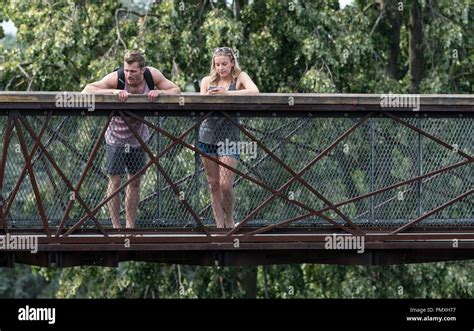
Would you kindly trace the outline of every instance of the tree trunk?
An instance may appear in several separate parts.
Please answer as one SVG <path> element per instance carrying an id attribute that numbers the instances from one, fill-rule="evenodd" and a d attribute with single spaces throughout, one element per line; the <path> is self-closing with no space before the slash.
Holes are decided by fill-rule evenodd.
<path id="1" fill-rule="evenodd" d="M 389 77 L 393 79 L 398 80 L 402 79 L 406 72 L 406 70 L 400 70 L 399 66 L 400 44 L 400 33 L 402 21 L 402 16 L 397 7 L 389 9 L 387 17 L 391 27 L 391 37 L 389 41 L 388 63 L 388 67 Z"/>
<path id="2" fill-rule="evenodd" d="M 242 270 L 240 283 L 243 290 L 244 290 L 244 294 L 245 298 L 256 298 L 257 296 L 257 267 L 243 267 Z"/>
<path id="3" fill-rule="evenodd" d="M 422 26 L 421 9 L 418 0 L 413 0 L 412 5 L 410 9 L 409 30 L 409 57 L 410 87 L 410 93 L 419 93 L 419 86 L 422 78 L 423 64 L 422 41 Z"/>
<path id="4" fill-rule="evenodd" d="M 234 0 L 234 17 L 238 20 L 240 20 L 241 16 L 241 10 L 244 8 L 246 0 Z"/>

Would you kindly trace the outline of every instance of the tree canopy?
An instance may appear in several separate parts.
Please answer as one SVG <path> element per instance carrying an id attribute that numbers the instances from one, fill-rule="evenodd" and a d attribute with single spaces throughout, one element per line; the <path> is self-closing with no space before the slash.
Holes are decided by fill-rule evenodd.
<path id="1" fill-rule="evenodd" d="M 471 0 L 357 0 L 343 9 L 337 0 L 306 1 L 248 0 L 157 1 L 149 3 L 138 1 L 60 1 L 36 0 L 30 1 L 0 0 L 0 21 L 12 20 L 18 30 L 15 38 L 7 35 L 0 43 L 0 90 L 61 91 L 80 91 L 87 83 L 99 79 L 121 65 L 125 49 L 138 49 L 145 53 L 148 64 L 156 67 L 185 91 L 198 91 L 200 79 L 208 74 L 213 48 L 221 46 L 233 47 L 237 52 L 240 63 L 258 85 L 261 92 L 416 93 L 472 93 L 474 52 L 473 6 Z M 321 298 L 390 297 L 395 298 L 418 297 L 472 297 L 474 293 L 472 262 L 452 262 L 429 264 L 375 267 L 312 265 L 269 266 L 254 268 L 212 268 L 130 262 L 122 263 L 118 269 L 87 267 L 60 270 L 23 267 L 0 271 L 0 296 L 17 297 L 34 296 L 79 297 L 145 297 L 150 298 L 173 297 L 314 297 Z M 0 28 L 0 39 L 5 32 Z"/>

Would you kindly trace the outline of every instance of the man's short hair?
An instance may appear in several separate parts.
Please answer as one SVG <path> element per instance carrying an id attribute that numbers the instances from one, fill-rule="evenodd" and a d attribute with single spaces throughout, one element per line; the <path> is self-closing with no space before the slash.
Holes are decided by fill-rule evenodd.
<path id="1" fill-rule="evenodd" d="M 143 68 L 145 65 L 145 59 L 144 55 L 140 52 L 131 50 L 126 52 L 124 57 L 124 61 L 128 64 L 132 64 L 136 62 L 138 63 L 140 68 Z"/>

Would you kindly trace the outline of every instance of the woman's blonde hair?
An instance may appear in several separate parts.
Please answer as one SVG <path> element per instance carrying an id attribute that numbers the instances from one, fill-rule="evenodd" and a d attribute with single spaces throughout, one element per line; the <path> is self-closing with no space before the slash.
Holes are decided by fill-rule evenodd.
<path id="1" fill-rule="evenodd" d="M 239 65 L 238 61 L 232 48 L 226 47 L 220 47 L 215 49 L 214 49 L 211 63 L 210 80 L 210 84 L 217 84 L 218 82 L 219 75 L 216 69 L 215 68 L 215 57 L 220 56 L 228 56 L 234 64 L 234 66 L 232 69 L 232 76 L 234 80 L 238 77 L 242 70 L 241 69 Z"/>

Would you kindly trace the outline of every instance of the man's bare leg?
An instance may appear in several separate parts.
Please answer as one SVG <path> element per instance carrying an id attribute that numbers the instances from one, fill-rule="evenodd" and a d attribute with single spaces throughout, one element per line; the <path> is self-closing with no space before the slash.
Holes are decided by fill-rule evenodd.
<path id="1" fill-rule="evenodd" d="M 126 228 L 134 228 L 137 215 L 137 211 L 140 197 L 140 176 L 127 185 L 126 190 L 125 206 L 126 220 Z M 129 181 L 133 175 L 129 174 L 128 177 Z"/>
<path id="2" fill-rule="evenodd" d="M 207 177 L 211 193 L 211 202 L 216 223 L 217 228 L 225 228 L 224 217 L 224 212 L 222 206 L 222 199 L 219 180 L 219 165 L 213 161 L 203 157 L 203 162 Z"/>
<path id="3" fill-rule="evenodd" d="M 233 182 L 234 180 L 234 172 L 222 166 L 219 166 L 219 178 L 221 190 L 222 200 L 222 207 L 224 211 L 225 217 L 225 226 L 228 228 L 233 228 L 235 225 L 233 218 L 234 196 Z M 218 157 L 220 161 L 236 169 L 237 159 L 233 157 L 227 156 L 222 157 Z"/>
<path id="4" fill-rule="evenodd" d="M 120 193 L 117 193 L 112 199 L 108 201 L 108 207 L 113 227 L 116 228 L 120 228 Z M 114 191 L 120 187 L 121 181 L 121 175 L 113 175 L 109 177 L 109 182 L 107 192 L 107 196 L 110 196 Z"/>

